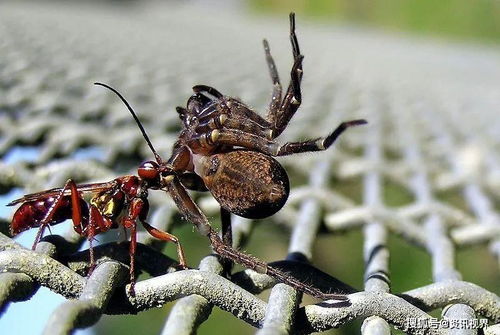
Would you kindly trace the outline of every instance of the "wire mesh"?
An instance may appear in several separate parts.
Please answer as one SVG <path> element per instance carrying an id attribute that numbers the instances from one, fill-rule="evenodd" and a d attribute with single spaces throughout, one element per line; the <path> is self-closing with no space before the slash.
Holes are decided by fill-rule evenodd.
<path id="1" fill-rule="evenodd" d="M 293 185 L 288 204 L 269 221 L 291 228 L 290 254 L 301 253 L 314 264 L 313 247 L 323 223 L 331 234 L 353 229 L 363 229 L 365 272 L 365 290 L 349 295 L 351 305 L 321 304 L 300 306 L 301 296 L 290 287 L 248 270 L 235 275 L 233 283 L 221 276 L 222 267 L 215 256 L 206 256 L 197 269 L 174 272 L 137 282 L 135 297 L 127 296 L 122 289 L 128 278 L 122 264 L 111 260 L 100 264 L 88 279 L 81 275 L 87 268 L 86 251 L 77 252 L 82 242 L 71 230 L 62 237 L 53 236 L 38 245 L 36 252 L 29 251 L 2 234 L 0 241 L 0 300 L 4 311 L 10 302 L 26 300 L 42 285 L 70 299 L 53 313 L 47 324 L 46 333 L 64 333 L 96 323 L 105 314 L 135 313 L 177 300 L 163 327 L 163 334 L 193 334 L 215 306 L 260 329 L 257 334 L 307 333 L 341 327 L 353 319 L 363 320 L 362 334 L 390 334 L 391 325 L 409 334 L 442 333 L 443 329 L 413 325 L 407 320 L 417 320 L 428 326 L 435 321 L 427 312 L 445 307 L 441 321 L 489 319 L 489 331 L 493 334 L 500 326 L 500 299 L 497 293 L 463 280 L 455 264 L 455 248 L 484 244 L 500 263 L 500 223 L 495 205 L 500 197 L 499 140 L 500 72 L 499 49 L 426 41 L 305 23 L 298 18 L 298 35 L 305 58 L 304 103 L 281 138 L 282 141 L 327 135 L 340 121 L 365 117 L 370 125 L 347 132 L 337 146 L 323 153 L 281 160 L 288 171 L 309 176 L 304 186 Z M 110 180 L 121 173 L 134 173 L 129 161 L 150 158 L 149 149 L 121 104 L 112 96 L 90 85 L 95 81 L 107 82 L 120 90 L 137 109 L 153 142 L 164 156 L 169 153 L 178 131 L 178 118 L 172 107 L 185 101 L 193 84 L 206 83 L 265 111 L 271 90 L 260 41 L 268 37 L 284 83 L 291 57 L 286 19 L 271 22 L 243 16 L 240 12 L 152 2 L 147 6 L 132 5 L 132 10 L 102 7 L 15 3 L 3 4 L 0 13 L 0 134 L 0 152 L 4 158 L 0 165 L 0 184 L 5 191 L 21 187 L 27 192 L 62 186 L 69 177 L 81 181 Z M 434 283 L 399 294 L 391 293 L 388 235 L 393 233 L 430 254 Z M 168 231 L 176 220 L 173 202 L 161 195 L 151 193 L 151 222 L 157 227 Z M 154 272 L 172 265 L 174 261 L 148 247 L 138 252 L 138 264 Z M 390 207 L 383 202 L 387 179 L 399 185 L 412 196 L 412 202 Z M 251 237 L 252 221 L 233 216 L 234 243 L 238 247 Z M 36 146 L 39 154 L 34 162 L 9 162 L 5 157 L 18 146 Z M 96 247 L 97 258 L 110 258 L 127 263 L 128 251 L 116 243 Z M 336 190 L 331 183 L 355 178 L 361 181 L 360 202 Z M 217 212 L 217 203 L 210 197 L 201 197 L 198 202 L 206 213 Z M 100 159 L 81 159 L 75 154 L 88 147 L 100 150 Z M 459 205 L 439 198 L 438 193 L 451 192 L 460 198 Z M 162 249 L 154 239 L 141 234 L 141 243 Z M 272 287 L 268 303 L 254 294 Z M 460 329 L 461 334 L 477 334 L 477 328 Z M 64 257 L 68 267 L 57 261 Z"/>

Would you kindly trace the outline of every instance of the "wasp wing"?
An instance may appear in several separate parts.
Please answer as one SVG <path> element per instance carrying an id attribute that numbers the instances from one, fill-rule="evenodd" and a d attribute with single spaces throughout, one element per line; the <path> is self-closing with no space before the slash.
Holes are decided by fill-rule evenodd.
<path id="1" fill-rule="evenodd" d="M 45 198 L 58 195 L 64 188 L 54 188 L 47 190 L 43 191 L 26 195 L 18 199 L 12 201 L 6 206 L 11 206 L 27 202 L 34 201 Z M 112 188 L 115 184 L 114 180 L 110 182 L 98 183 L 81 184 L 77 186 L 78 191 L 84 193 L 96 193 Z M 72 190 L 68 189 L 64 193 L 64 195 L 70 195 L 71 191 Z"/>

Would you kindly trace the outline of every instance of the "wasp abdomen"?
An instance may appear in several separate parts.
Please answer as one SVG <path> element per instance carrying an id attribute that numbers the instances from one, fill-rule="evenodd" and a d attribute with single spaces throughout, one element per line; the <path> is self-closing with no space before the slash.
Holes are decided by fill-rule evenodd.
<path id="1" fill-rule="evenodd" d="M 237 150 L 205 157 L 200 160 L 197 167 L 208 189 L 223 208 L 239 216 L 256 219 L 271 216 L 283 207 L 288 197 L 289 191 L 289 181 L 285 170 L 276 160 L 269 156 L 255 151 Z"/>
<path id="2" fill-rule="evenodd" d="M 24 203 L 18 208 L 13 217 L 11 225 L 11 234 L 16 235 L 21 232 L 33 227 L 38 227 L 45 216 L 49 208 L 54 205 L 55 197 L 48 197 L 40 200 L 32 201 Z M 67 219 L 71 218 L 71 213 L 72 213 L 70 196 L 63 196 L 61 203 L 48 224 L 52 225 L 63 222 Z M 82 201 L 79 205 L 83 208 L 86 208 L 86 204 Z"/>

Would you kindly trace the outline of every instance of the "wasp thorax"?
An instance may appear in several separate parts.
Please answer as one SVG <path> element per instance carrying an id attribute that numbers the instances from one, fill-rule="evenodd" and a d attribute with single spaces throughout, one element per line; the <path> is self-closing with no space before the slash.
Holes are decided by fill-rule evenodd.
<path id="1" fill-rule="evenodd" d="M 248 218 L 263 218 L 272 215 L 282 208 L 288 198 L 289 190 L 289 179 L 284 169 L 274 158 L 258 152 L 243 150 L 237 150 L 205 157 L 197 163 L 197 173 L 202 177 L 205 184 L 215 198 L 223 208 L 237 215 Z"/>
<path id="2" fill-rule="evenodd" d="M 159 166 L 156 162 L 152 161 L 148 161 L 141 164 L 138 169 L 138 174 L 141 179 L 148 180 L 154 180 L 158 178 L 159 174 Z"/>

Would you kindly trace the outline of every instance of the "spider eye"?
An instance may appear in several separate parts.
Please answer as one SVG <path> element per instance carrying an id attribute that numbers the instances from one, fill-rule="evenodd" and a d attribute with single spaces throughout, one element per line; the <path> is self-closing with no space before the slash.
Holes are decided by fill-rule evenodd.
<path id="1" fill-rule="evenodd" d="M 152 161 L 148 161 L 141 164 L 138 169 L 138 174 L 140 178 L 147 180 L 152 180 L 158 178 L 159 174 L 158 170 L 159 166 L 156 162 Z"/>

